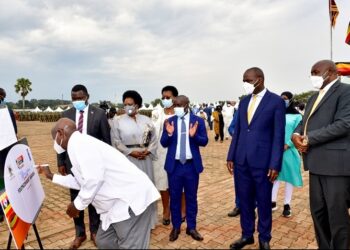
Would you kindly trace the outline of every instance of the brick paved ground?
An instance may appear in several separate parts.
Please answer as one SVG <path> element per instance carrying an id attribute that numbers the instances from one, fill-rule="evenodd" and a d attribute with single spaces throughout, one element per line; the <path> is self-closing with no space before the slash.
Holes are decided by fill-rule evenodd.
<path id="1" fill-rule="evenodd" d="M 152 232 L 150 247 L 154 249 L 171 249 L 175 248 L 186 249 L 190 248 L 203 249 L 227 249 L 232 241 L 239 238 L 241 230 L 238 218 L 230 218 L 226 215 L 233 207 L 234 192 L 232 178 L 228 173 L 225 166 L 225 160 L 229 142 L 220 143 L 213 140 L 213 136 L 210 132 L 210 144 L 201 151 L 204 159 L 205 171 L 201 174 L 198 198 L 199 208 L 197 228 L 204 238 L 204 242 L 197 242 L 185 234 L 186 225 L 182 224 L 182 232 L 176 242 L 170 243 L 168 237 L 172 226 L 159 225 Z M 317 248 L 309 209 L 308 194 L 308 174 L 303 171 L 304 187 L 295 190 L 292 203 L 292 217 L 287 219 L 281 216 L 283 204 L 283 188 L 280 189 L 278 204 L 279 208 L 273 215 L 273 227 L 271 247 L 279 249 L 292 248 Z M 46 195 L 42 210 L 36 223 L 43 242 L 44 248 L 67 248 L 74 237 L 74 229 L 72 220 L 67 217 L 65 213 L 69 198 L 68 190 L 52 184 L 45 179 L 41 179 Z M 19 122 L 19 135 L 27 137 L 35 159 L 36 163 L 49 163 L 52 170 L 56 170 L 56 160 L 52 145 L 52 140 L 49 134 L 53 123 L 27 122 Z M 7 243 L 8 235 L 7 227 L 2 223 L 0 227 L 0 248 L 5 248 Z M 26 244 L 26 249 L 38 248 L 32 229 Z M 91 241 L 86 241 L 81 248 L 95 248 Z M 158 213 L 161 222 L 161 205 L 159 201 Z M 257 243 L 250 248 L 259 248 Z M 257 235 L 254 236 L 257 242 Z"/>

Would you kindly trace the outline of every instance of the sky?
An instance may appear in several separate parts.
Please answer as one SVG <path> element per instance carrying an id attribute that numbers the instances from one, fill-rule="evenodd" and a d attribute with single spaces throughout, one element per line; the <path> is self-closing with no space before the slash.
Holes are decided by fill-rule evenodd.
<path id="1" fill-rule="evenodd" d="M 31 81 L 33 90 L 26 99 L 70 99 L 70 90 L 76 84 L 83 84 L 89 89 L 90 101 L 109 100 L 113 102 L 121 102 L 123 92 L 127 90 L 135 90 L 139 92 L 146 103 L 160 97 L 161 88 L 167 85 L 175 85 L 180 93 L 188 96 L 192 102 L 198 102 L 224 100 L 235 100 L 243 94 L 242 75 L 247 68 L 258 66 L 265 72 L 265 84 L 268 89 L 278 94 L 286 90 L 298 93 L 312 90 L 309 78 L 311 66 L 317 61 L 330 58 L 330 25 L 327 0 L 143 0 L 62 0 L 58 1 L 30 0 L 0 0 L 0 87 L 6 88 L 8 101 L 17 101 L 21 97 L 13 90 L 17 79 L 23 77 Z M 350 61 L 350 46 L 344 43 L 346 32 L 350 19 L 350 0 L 336 0 L 340 12 L 333 33 L 333 61 Z"/>

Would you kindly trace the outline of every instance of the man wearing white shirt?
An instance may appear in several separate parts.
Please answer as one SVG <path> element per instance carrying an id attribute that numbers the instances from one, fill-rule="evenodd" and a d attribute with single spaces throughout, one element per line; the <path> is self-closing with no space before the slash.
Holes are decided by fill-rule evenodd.
<path id="1" fill-rule="evenodd" d="M 58 154 L 65 152 L 66 150 L 72 163 L 71 174 L 65 176 L 59 175 L 53 175 L 48 168 L 41 168 L 45 175 L 55 183 L 69 188 L 79 190 L 77 197 L 69 204 L 66 212 L 70 217 L 75 218 L 79 215 L 80 211 L 84 210 L 89 204 L 93 204 L 97 212 L 100 216 L 101 223 L 96 236 L 96 243 L 99 249 L 144 249 L 149 247 L 151 224 L 151 214 L 150 205 L 159 199 L 160 195 L 148 176 L 141 171 L 122 154 L 107 144 L 91 136 L 79 133 L 76 129 L 75 124 L 71 119 L 63 118 L 58 121 L 56 125 L 52 130 L 52 136 L 54 139 L 54 148 Z"/>

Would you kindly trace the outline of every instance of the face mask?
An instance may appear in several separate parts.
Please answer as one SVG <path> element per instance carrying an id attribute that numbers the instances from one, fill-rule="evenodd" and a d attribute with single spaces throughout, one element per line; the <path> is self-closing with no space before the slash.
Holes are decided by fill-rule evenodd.
<path id="1" fill-rule="evenodd" d="M 329 72 L 327 71 L 321 76 L 310 76 L 310 80 L 313 87 L 318 90 L 322 88 L 324 81 L 328 78 L 327 76 L 324 80 L 323 76 Z"/>
<path id="2" fill-rule="evenodd" d="M 285 100 L 286 109 L 289 105 L 290 103 L 290 101 L 289 100 Z"/>
<path id="3" fill-rule="evenodd" d="M 62 139 L 60 144 L 58 144 L 56 140 L 57 138 L 57 133 L 54 141 L 54 150 L 55 150 L 57 154 L 61 154 L 65 152 L 66 150 L 62 148 L 61 144 L 62 144 L 63 139 Z"/>
<path id="4" fill-rule="evenodd" d="M 253 86 L 258 82 L 258 78 L 254 84 L 249 84 L 251 83 L 245 82 L 243 83 L 243 87 L 247 95 L 248 95 L 252 94 L 255 89 L 258 85 L 257 86 Z"/>
<path id="5" fill-rule="evenodd" d="M 86 104 L 84 100 L 81 100 L 77 101 L 73 101 L 73 105 L 78 111 L 82 111 L 86 108 Z"/>
<path id="6" fill-rule="evenodd" d="M 5 97 L 4 99 L 0 99 L 0 105 L 5 105 L 6 103 Z"/>
<path id="7" fill-rule="evenodd" d="M 173 100 L 171 99 L 162 99 L 162 103 L 165 109 L 166 108 L 171 108 L 169 107 L 173 106 Z"/>
<path id="8" fill-rule="evenodd" d="M 134 113 L 136 108 L 134 107 L 136 106 L 131 105 L 127 105 L 125 106 L 124 107 L 125 113 L 130 116 Z"/>
<path id="9" fill-rule="evenodd" d="M 175 107 L 174 109 L 175 115 L 179 117 L 180 118 L 184 116 L 185 114 L 184 107 Z"/>

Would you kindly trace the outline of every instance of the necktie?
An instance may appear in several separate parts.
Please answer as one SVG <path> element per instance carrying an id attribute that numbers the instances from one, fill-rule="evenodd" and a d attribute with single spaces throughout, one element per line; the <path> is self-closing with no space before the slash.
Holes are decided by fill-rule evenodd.
<path id="1" fill-rule="evenodd" d="M 254 94 L 253 99 L 248 109 L 248 113 L 247 115 L 248 119 L 248 123 L 249 125 L 251 121 L 253 116 L 253 112 L 257 98 L 257 95 L 255 95 Z"/>
<path id="2" fill-rule="evenodd" d="M 81 134 L 83 130 L 84 116 L 84 111 L 80 111 L 80 114 L 78 124 L 78 130 Z"/>
<path id="3" fill-rule="evenodd" d="M 181 120 L 181 128 L 180 145 L 180 159 L 179 159 L 182 164 L 185 164 L 186 162 L 186 124 L 184 120 L 184 117 L 182 117 Z"/>
<path id="4" fill-rule="evenodd" d="M 321 89 L 319 92 L 318 96 L 316 100 L 313 105 L 309 115 L 306 121 L 304 129 L 304 135 L 306 135 L 307 127 L 309 119 L 322 99 L 325 93 L 324 89 Z"/>

